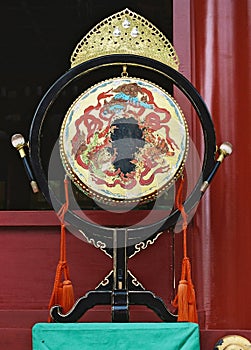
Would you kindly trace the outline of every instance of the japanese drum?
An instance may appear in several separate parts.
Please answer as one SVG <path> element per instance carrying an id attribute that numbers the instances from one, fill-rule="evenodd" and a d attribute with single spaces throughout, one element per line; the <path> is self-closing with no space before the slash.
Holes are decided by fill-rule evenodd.
<path id="1" fill-rule="evenodd" d="M 76 186 L 82 191 L 95 200 L 111 204 L 141 203 L 152 200 L 169 188 L 182 172 L 188 149 L 188 130 L 185 118 L 179 106 L 172 96 L 158 86 L 148 81 L 136 78 L 126 77 L 108 79 L 97 84 L 81 94 L 73 103 L 68 110 L 63 121 L 60 134 L 60 154 L 66 172 Z"/>

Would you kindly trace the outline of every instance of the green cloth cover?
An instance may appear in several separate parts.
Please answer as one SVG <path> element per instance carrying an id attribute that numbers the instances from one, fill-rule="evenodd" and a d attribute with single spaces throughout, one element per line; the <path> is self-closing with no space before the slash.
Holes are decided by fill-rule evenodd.
<path id="1" fill-rule="evenodd" d="M 38 323 L 34 325 L 32 332 L 33 350 L 112 350 L 162 350 L 166 349 L 171 350 L 200 350 L 199 339 L 199 329 L 197 324 L 193 323 L 163 323 L 158 323 Z"/>

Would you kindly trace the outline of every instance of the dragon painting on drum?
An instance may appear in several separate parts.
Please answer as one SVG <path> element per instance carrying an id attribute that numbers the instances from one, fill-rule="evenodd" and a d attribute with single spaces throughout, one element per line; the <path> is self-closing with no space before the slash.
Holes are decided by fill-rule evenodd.
<path id="1" fill-rule="evenodd" d="M 186 157 L 188 146 L 188 133 L 185 119 L 179 106 L 172 96 L 156 85 L 140 78 L 111 78 L 92 87 L 79 96 L 73 103 L 66 114 L 60 134 L 60 151 L 64 166 L 68 174 L 80 189 L 97 200 L 111 203 L 145 201 L 151 200 L 168 188 L 180 174 Z"/>

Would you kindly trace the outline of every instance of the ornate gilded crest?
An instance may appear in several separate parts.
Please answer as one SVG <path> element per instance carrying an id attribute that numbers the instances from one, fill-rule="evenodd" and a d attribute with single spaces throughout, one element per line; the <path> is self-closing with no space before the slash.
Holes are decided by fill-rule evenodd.
<path id="1" fill-rule="evenodd" d="M 152 58 L 164 63 L 178 70 L 179 64 L 179 60 L 174 48 L 170 42 L 163 33 L 145 18 L 133 12 L 126 8 L 126 9 L 120 12 L 116 13 L 100 22 L 84 36 L 82 40 L 77 45 L 71 57 L 71 67 L 75 66 L 90 59 L 107 55 L 116 54 L 134 54 Z"/>

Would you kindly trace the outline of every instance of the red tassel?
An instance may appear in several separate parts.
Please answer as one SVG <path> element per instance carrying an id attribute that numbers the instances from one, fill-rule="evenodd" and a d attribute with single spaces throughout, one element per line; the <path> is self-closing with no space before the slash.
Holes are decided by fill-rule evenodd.
<path id="1" fill-rule="evenodd" d="M 188 257 L 183 258 L 181 279 L 179 283 L 178 290 L 175 298 L 172 304 L 178 309 L 178 321 L 183 322 L 193 322 L 197 323 L 198 321 L 196 304 L 196 300 L 194 287 L 192 283 L 191 276 L 190 262 Z"/>
<path id="2" fill-rule="evenodd" d="M 178 321 L 188 321 L 188 312 L 189 314 L 188 305 L 188 288 L 187 281 L 185 280 L 180 280 L 177 293 L 176 298 L 173 302 L 173 305 L 178 308 Z"/>
<path id="3" fill-rule="evenodd" d="M 64 216 L 68 208 L 69 199 L 68 198 L 68 183 L 66 178 L 64 182 L 65 186 L 65 191 L 66 201 L 61 208 L 58 213 L 58 215 L 61 221 L 61 231 L 60 254 L 60 259 L 56 271 L 53 289 L 48 308 L 50 310 L 52 306 L 56 305 L 60 305 L 62 308 L 64 313 L 67 313 L 72 307 L 74 303 L 74 296 L 73 287 L 71 282 L 69 278 L 69 270 L 66 259 L 66 233 L 65 229 Z M 51 317 L 49 316 L 48 322 L 52 321 Z"/>
<path id="4" fill-rule="evenodd" d="M 182 267 L 181 278 L 179 282 L 178 290 L 175 298 L 172 303 L 178 310 L 178 321 L 183 322 L 193 322 L 197 323 L 198 321 L 196 302 L 195 290 L 192 282 L 191 273 L 191 266 L 189 258 L 187 256 L 187 215 L 184 209 L 182 202 L 182 191 L 184 179 L 182 177 L 180 186 L 178 190 L 176 200 L 176 204 L 181 213 L 183 220 L 183 256 Z"/>
<path id="5" fill-rule="evenodd" d="M 191 322 L 198 323 L 198 315 L 197 311 L 196 302 L 195 291 L 193 286 L 190 287 L 189 306 L 189 315 L 188 320 Z"/>
<path id="6" fill-rule="evenodd" d="M 71 309 L 74 303 L 74 294 L 72 282 L 69 280 L 65 280 L 64 282 L 63 280 L 62 293 L 62 297 L 61 302 L 60 304 L 63 309 L 63 312 L 66 313 Z"/>

